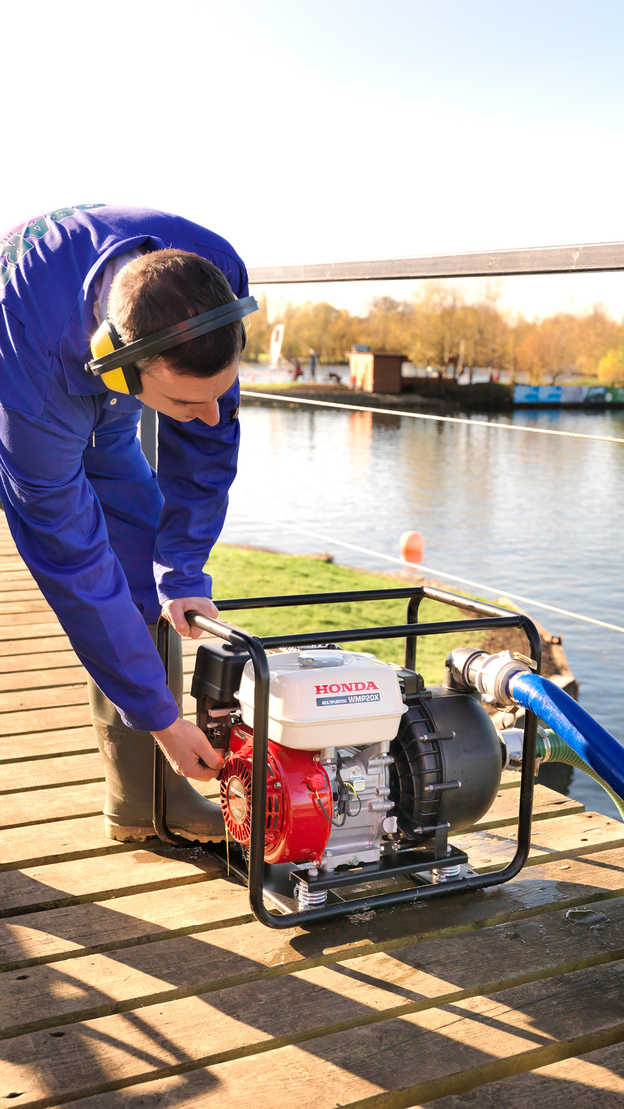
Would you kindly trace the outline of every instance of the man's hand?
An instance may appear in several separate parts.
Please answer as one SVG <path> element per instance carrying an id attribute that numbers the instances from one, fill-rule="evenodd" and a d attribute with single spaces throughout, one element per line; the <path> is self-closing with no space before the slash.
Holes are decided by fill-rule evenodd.
<path id="1" fill-rule="evenodd" d="M 175 772 L 188 778 L 206 781 L 214 779 L 224 764 L 223 756 L 213 748 L 202 731 L 193 723 L 179 717 L 172 725 L 161 731 L 152 733 L 162 751 Z"/>
<path id="2" fill-rule="evenodd" d="M 162 607 L 162 614 L 181 636 L 191 637 L 195 639 L 201 636 L 202 629 L 189 625 L 184 612 L 195 611 L 202 615 L 212 618 L 217 618 L 219 614 L 217 608 L 209 598 L 204 596 L 182 598 L 166 601 Z"/>

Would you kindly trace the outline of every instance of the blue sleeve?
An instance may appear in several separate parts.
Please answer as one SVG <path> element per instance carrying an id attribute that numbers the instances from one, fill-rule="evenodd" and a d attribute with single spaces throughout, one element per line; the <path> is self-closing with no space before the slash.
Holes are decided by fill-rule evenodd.
<path id="1" fill-rule="evenodd" d="M 161 605 L 167 600 L 191 596 L 211 596 L 211 578 L 202 572 L 206 560 L 223 527 L 228 503 L 228 492 L 236 473 L 239 441 L 239 423 L 238 418 L 239 386 L 237 381 L 220 399 L 220 423 L 212 428 L 198 420 L 178 422 L 160 414 L 158 440 L 158 479 L 164 502 L 155 546 L 154 575 Z"/>
<path id="2" fill-rule="evenodd" d="M 53 403 L 39 417 L 0 406 L 0 482 L 7 518 L 17 546 L 23 558 L 67 634 L 78 657 L 129 726 L 152 731 L 166 728 L 179 716 L 175 701 L 165 684 L 164 669 L 142 617 L 131 598 L 125 575 L 110 545 L 102 510 L 84 471 L 82 455 L 93 425 L 93 397 L 68 397 L 57 390 Z"/>

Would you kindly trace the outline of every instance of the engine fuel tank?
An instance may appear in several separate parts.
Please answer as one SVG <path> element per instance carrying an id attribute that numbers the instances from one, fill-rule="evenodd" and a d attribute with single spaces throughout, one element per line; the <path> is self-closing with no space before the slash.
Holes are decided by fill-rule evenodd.
<path id="1" fill-rule="evenodd" d="M 318 751 L 329 746 L 360 746 L 391 739 L 396 735 L 401 717 L 406 710 L 396 670 L 371 655 L 334 648 L 283 651 L 268 655 L 270 674 L 269 719 L 269 739 L 288 747 Z M 252 664 L 248 662 L 244 668 L 238 695 L 243 721 L 248 727 L 253 727 L 254 676 Z"/>

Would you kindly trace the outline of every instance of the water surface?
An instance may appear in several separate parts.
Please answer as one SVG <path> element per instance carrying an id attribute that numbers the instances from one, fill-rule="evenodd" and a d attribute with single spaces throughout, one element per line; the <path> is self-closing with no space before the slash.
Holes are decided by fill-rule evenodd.
<path id="1" fill-rule="evenodd" d="M 242 443 L 239 475 L 234 485 L 223 540 L 263 545 L 294 554 L 327 549 L 339 563 L 385 572 L 393 567 L 374 556 L 349 551 L 332 542 L 330 538 L 367 547 L 381 554 L 399 556 L 399 537 L 412 528 L 425 536 L 425 565 L 493 586 L 501 597 L 508 591 L 624 626 L 624 591 L 621 548 L 624 495 L 624 445 L 468 426 L 282 404 L 244 404 L 241 411 Z M 562 637 L 570 665 L 580 684 L 581 702 L 600 722 L 624 742 L 624 635 L 525 605 L 527 613 Z M 518 424 L 624 437 L 624 413 L 519 410 L 511 419 Z M 612 805 L 591 787 L 591 806 L 612 813 Z M 323 542 L 295 533 L 291 525 L 311 529 L 327 537 Z"/>

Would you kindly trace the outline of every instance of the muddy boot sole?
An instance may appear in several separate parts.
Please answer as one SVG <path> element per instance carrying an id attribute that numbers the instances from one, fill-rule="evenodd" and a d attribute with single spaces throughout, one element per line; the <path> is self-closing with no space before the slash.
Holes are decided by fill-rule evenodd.
<path id="1" fill-rule="evenodd" d="M 107 837 L 120 842 L 144 842 L 149 839 L 158 838 L 153 826 L 140 827 L 117 824 L 108 817 L 104 817 L 104 829 Z M 188 840 L 190 844 L 194 842 L 219 844 L 225 841 L 225 836 L 217 833 L 196 832 L 173 826 L 169 829 L 172 833 Z"/>

